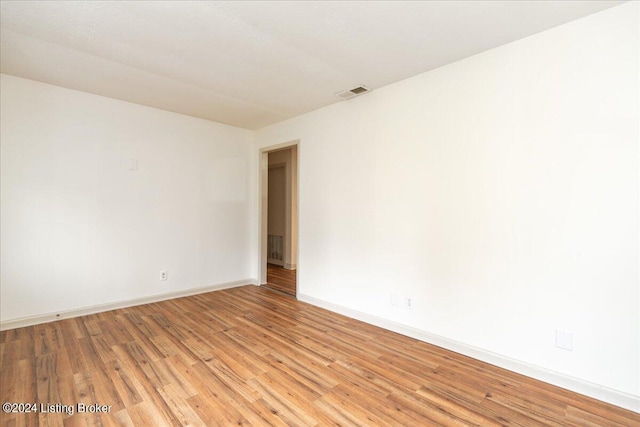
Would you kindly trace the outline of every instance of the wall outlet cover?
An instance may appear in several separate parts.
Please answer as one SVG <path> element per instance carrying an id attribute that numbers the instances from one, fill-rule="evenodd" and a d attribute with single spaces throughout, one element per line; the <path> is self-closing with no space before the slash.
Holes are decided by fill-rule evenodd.
<path id="1" fill-rule="evenodd" d="M 573 334 L 571 331 L 556 329 L 556 347 L 562 349 L 570 351 L 574 350 L 573 349 Z"/>
<path id="2" fill-rule="evenodd" d="M 391 293 L 390 297 L 390 301 L 392 306 L 397 307 L 400 305 L 400 298 L 399 294 L 394 292 L 395 293 Z"/>

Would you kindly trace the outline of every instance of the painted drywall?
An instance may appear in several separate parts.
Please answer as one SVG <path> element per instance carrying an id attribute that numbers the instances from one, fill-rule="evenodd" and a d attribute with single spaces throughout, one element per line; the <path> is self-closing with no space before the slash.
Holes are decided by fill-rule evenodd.
<path id="1" fill-rule="evenodd" d="M 460 343 L 633 396 L 640 396 L 639 201 L 639 3 L 630 2 L 383 88 L 375 88 L 372 93 L 258 130 L 255 137 L 258 148 L 300 139 L 298 295 L 402 324 Z M 556 328 L 573 332 L 573 352 L 555 348 Z M 413 309 L 404 308 L 404 296 L 412 297 Z"/>
<path id="2" fill-rule="evenodd" d="M 0 287 L 1 319 L 5 321 L 182 291 L 256 277 L 251 255 L 252 212 L 255 208 L 251 158 L 253 133 L 246 130 L 6 75 L 1 75 L 1 283 Z M 159 270 L 168 270 L 168 281 L 159 281 Z M 129 170 L 130 159 L 137 159 L 137 170 Z"/>

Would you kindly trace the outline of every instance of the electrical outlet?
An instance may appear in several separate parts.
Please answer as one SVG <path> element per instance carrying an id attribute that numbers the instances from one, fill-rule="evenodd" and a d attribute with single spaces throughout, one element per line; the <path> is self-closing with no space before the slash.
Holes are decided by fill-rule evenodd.
<path id="1" fill-rule="evenodd" d="M 162 270 L 161 272 L 160 270 L 160 281 L 166 281 L 168 278 L 168 272 L 166 270 Z"/>
<path id="2" fill-rule="evenodd" d="M 570 331 L 556 329 L 556 347 L 562 349 L 570 351 L 574 350 L 573 349 L 573 333 Z"/>
<path id="3" fill-rule="evenodd" d="M 412 297 L 408 296 L 406 297 L 405 298 L 405 308 L 409 309 L 413 309 L 414 307 L 414 301 Z"/>

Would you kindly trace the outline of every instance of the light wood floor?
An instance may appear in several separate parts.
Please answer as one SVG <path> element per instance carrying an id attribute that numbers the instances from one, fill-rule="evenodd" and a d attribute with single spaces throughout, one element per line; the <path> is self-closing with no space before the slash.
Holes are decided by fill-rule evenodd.
<path id="1" fill-rule="evenodd" d="M 286 269 L 283 267 L 272 264 L 267 264 L 267 286 L 290 295 L 296 296 L 296 271 Z"/>
<path id="2" fill-rule="evenodd" d="M 458 354 L 320 309 L 262 287 L 247 286 L 2 332 L 0 336 L 0 394 L 2 402 L 34 402 L 72 404 L 79 402 L 113 405 L 109 414 L 2 414 L 2 426 L 27 425 L 195 425 L 271 425 L 464 426 L 469 425 L 492 426 L 640 426 L 640 415 L 476 361 Z"/>

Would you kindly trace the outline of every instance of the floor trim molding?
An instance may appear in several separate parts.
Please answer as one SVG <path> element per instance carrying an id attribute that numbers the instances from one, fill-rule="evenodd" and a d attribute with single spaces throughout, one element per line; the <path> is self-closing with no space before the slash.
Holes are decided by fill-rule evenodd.
<path id="1" fill-rule="evenodd" d="M 615 390 L 574 377 L 563 374 L 475 347 L 415 328 L 385 319 L 380 317 L 355 310 L 307 295 L 298 293 L 297 298 L 301 301 L 389 330 L 480 360 L 487 363 L 581 394 L 636 412 L 640 414 L 640 397 Z"/>
<path id="2" fill-rule="evenodd" d="M 204 293 L 219 290 L 251 284 L 256 284 L 256 279 L 248 279 L 222 283 L 203 287 L 193 288 L 172 292 L 131 299 L 83 307 L 67 310 L 3 321 L 0 322 L 0 331 L 23 327 L 86 315 L 145 304 Z"/>

